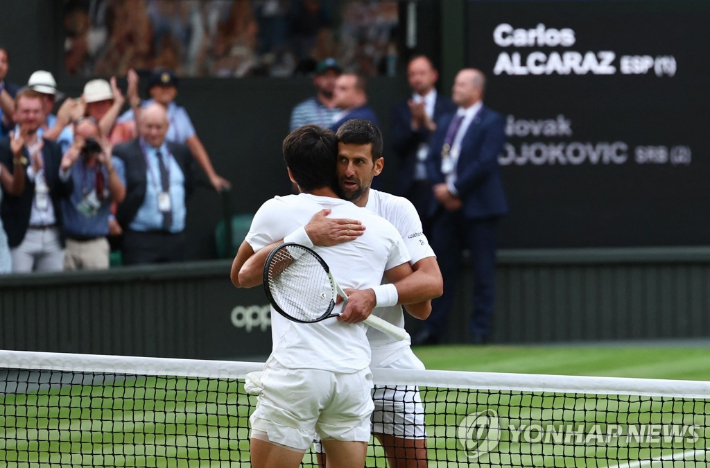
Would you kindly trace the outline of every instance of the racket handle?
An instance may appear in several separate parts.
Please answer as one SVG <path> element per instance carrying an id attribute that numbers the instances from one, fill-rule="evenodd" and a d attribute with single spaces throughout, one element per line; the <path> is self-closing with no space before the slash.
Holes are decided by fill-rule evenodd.
<path id="1" fill-rule="evenodd" d="M 406 330 L 390 323 L 381 318 L 371 314 L 364 322 L 371 327 L 388 334 L 401 341 L 407 341 L 408 343 L 412 343 L 410 337 Z"/>

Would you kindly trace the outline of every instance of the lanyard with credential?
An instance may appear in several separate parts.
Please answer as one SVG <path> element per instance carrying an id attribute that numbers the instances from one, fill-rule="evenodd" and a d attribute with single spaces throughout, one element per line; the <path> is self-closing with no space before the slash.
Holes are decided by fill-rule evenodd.
<path id="1" fill-rule="evenodd" d="M 163 192 L 161 184 L 158 183 L 158 178 L 154 174 L 153 168 L 150 164 L 147 151 L 146 144 L 143 138 L 140 138 L 139 141 L 142 151 L 147 168 L 154 186 L 157 194 Z M 172 156 L 166 146 L 163 163 L 166 168 L 168 183 L 168 192 L 171 181 L 170 176 L 171 160 Z M 160 151 L 160 148 L 157 148 L 157 151 Z M 160 161 L 157 162 L 160 164 Z"/>

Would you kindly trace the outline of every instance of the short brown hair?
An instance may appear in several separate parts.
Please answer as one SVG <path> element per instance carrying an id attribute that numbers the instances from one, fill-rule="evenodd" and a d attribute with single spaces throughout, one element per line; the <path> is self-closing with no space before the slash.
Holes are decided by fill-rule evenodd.
<path id="1" fill-rule="evenodd" d="M 24 87 L 19 90 L 15 98 L 15 107 L 19 104 L 21 98 L 32 99 L 42 99 L 42 94 L 28 87 Z"/>

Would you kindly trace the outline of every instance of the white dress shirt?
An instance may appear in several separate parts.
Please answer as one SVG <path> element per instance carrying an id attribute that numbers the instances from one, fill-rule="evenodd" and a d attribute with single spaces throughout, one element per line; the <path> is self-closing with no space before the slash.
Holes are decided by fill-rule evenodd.
<path id="1" fill-rule="evenodd" d="M 459 194 L 455 187 L 456 177 L 456 169 L 461 148 L 462 141 L 472 122 L 483 106 L 483 102 L 480 101 L 466 109 L 459 107 L 456 114 L 458 116 L 465 116 L 456 134 L 450 151 L 450 155 L 453 169 L 446 176 L 446 181 L 448 189 L 454 195 Z"/>
<path id="2" fill-rule="evenodd" d="M 433 89 L 424 96 L 414 93 L 411 100 L 416 104 L 424 102 L 424 109 L 428 118 L 433 119 L 437 97 L 437 93 L 436 89 Z M 426 143 L 420 143 L 417 153 L 417 161 L 414 178 L 416 180 L 427 180 L 427 175 L 426 168 L 424 163 L 427 157 L 429 149 L 429 145 Z"/>

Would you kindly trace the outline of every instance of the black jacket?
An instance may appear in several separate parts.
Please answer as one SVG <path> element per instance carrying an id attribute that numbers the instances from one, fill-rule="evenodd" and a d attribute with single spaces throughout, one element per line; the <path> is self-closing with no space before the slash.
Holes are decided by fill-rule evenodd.
<path id="1" fill-rule="evenodd" d="M 8 243 L 11 248 L 17 247 L 23 240 L 28 229 L 35 190 L 35 183 L 26 177 L 25 190 L 17 197 L 4 192 L 0 213 L 8 239 Z M 45 179 L 49 188 L 50 197 L 53 205 L 56 222 L 60 228 L 62 245 L 65 239 L 61 227 L 62 221 L 61 198 L 70 196 L 73 189 L 71 177 L 65 182 L 59 178 L 59 169 L 62 157 L 61 147 L 56 143 L 45 139 L 42 151 Z M 0 160 L 10 171 L 14 172 L 15 168 L 13 161 L 13 156 L 10 147 L 10 140 L 9 136 L 0 140 Z M 29 163 L 29 155 L 25 147 L 22 152 Z M 28 166 L 24 165 L 21 169 L 27 172 Z"/>

